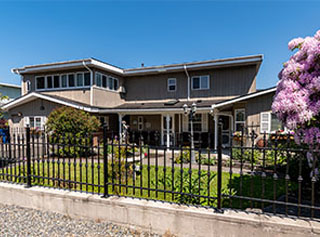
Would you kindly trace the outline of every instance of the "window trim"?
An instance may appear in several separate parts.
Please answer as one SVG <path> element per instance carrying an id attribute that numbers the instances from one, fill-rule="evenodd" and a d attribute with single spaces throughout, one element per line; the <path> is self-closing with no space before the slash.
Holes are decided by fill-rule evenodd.
<path id="1" fill-rule="evenodd" d="M 98 72 L 95 72 L 95 81 L 94 86 L 97 88 L 102 89 L 113 92 L 118 92 L 120 87 L 119 79 L 112 76 L 109 76 L 109 75 Z M 109 79 L 116 80 L 117 82 L 117 87 L 116 91 L 115 89 L 110 89 L 110 86 Z M 100 75 L 101 77 L 101 86 L 98 86 L 97 83 L 96 79 L 96 75 Z M 106 77 L 106 87 L 103 86 L 103 76 Z M 114 87 L 114 83 L 113 81 L 113 85 Z"/>
<path id="2" fill-rule="evenodd" d="M 191 89 L 194 90 L 210 90 L 210 75 L 200 75 L 198 76 L 192 76 L 191 79 Z M 201 77 L 207 77 L 208 85 L 208 87 L 206 88 L 202 88 L 201 83 Z M 199 88 L 195 89 L 194 86 L 194 78 L 199 78 L 200 82 L 199 80 Z"/>
<path id="3" fill-rule="evenodd" d="M 246 113 L 245 108 L 237 108 L 239 109 L 235 109 L 234 112 L 234 131 L 238 131 L 235 129 L 237 128 L 237 124 L 243 124 L 243 127 L 245 127 L 246 121 Z M 243 111 L 244 113 L 244 121 L 238 121 L 236 120 L 237 116 L 236 116 L 238 111 Z"/>
<path id="4" fill-rule="evenodd" d="M 167 83 L 167 88 L 168 92 L 173 92 L 177 91 L 177 82 L 176 78 L 168 78 Z M 170 90 L 170 86 L 173 86 L 173 85 L 170 85 L 169 82 L 171 80 L 175 81 L 174 82 L 174 84 L 175 89 L 174 90 Z"/>
<path id="5" fill-rule="evenodd" d="M 79 72 L 69 73 L 51 74 L 47 74 L 39 75 L 35 77 L 35 91 L 54 91 L 61 90 L 80 89 L 86 89 L 91 87 L 91 85 L 85 86 L 84 83 L 84 75 L 85 73 L 89 73 L 91 79 L 91 73 L 90 73 L 86 71 L 77 71 Z M 37 86 L 37 79 L 40 77 L 44 77 L 45 84 L 45 88 L 41 89 L 38 89 Z M 77 74 L 82 74 L 83 76 L 83 86 L 77 86 Z M 74 75 L 75 86 L 71 87 L 69 85 L 69 75 Z M 53 87 L 51 88 L 47 88 L 47 77 L 51 77 L 50 76 L 52 77 L 52 83 Z M 54 87 L 54 77 L 57 76 L 59 77 L 59 87 Z M 62 87 L 62 76 L 65 75 L 66 75 L 66 79 L 67 83 L 66 82 L 66 87 Z"/>
<path id="6" fill-rule="evenodd" d="M 32 129 L 40 129 L 40 130 L 44 129 L 46 121 L 47 116 L 27 116 L 25 117 L 24 118 L 24 123 L 25 123 L 24 125 L 25 127 L 28 126 Z M 39 119 L 40 119 L 40 125 L 41 123 L 40 127 L 36 127 L 35 124 L 36 126 L 36 120 Z M 34 122 L 34 126 L 32 127 L 31 128 L 31 123 L 30 121 L 32 117 Z"/>
<path id="7" fill-rule="evenodd" d="M 263 134 L 265 132 L 267 134 L 271 134 L 276 132 L 278 130 L 271 130 L 272 124 L 272 115 L 273 113 L 269 111 L 267 112 L 260 112 L 260 134 Z M 262 116 L 263 114 L 267 114 L 268 116 L 268 127 L 267 131 L 263 131 L 261 130 L 262 128 Z M 285 132 L 289 130 L 284 126 L 284 129 L 283 129 Z"/>

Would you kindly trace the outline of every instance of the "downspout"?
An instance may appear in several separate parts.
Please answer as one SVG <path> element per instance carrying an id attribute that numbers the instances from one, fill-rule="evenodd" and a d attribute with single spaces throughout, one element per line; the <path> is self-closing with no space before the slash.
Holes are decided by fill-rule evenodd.
<path id="1" fill-rule="evenodd" d="M 90 105 L 93 106 L 93 72 L 85 63 L 85 61 L 82 62 L 84 67 L 90 72 Z"/>
<path id="2" fill-rule="evenodd" d="M 188 83 L 187 81 L 188 88 L 187 93 L 188 93 L 187 96 L 187 101 L 191 100 L 190 99 L 190 78 L 189 74 L 187 70 L 187 66 L 185 65 L 184 64 L 184 69 L 187 76 Z"/>

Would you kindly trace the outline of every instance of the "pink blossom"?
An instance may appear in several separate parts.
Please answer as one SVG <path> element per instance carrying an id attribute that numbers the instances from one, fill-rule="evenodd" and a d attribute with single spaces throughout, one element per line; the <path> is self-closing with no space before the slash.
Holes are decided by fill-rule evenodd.
<path id="1" fill-rule="evenodd" d="M 314 37 L 298 38 L 294 39 L 289 42 L 288 47 L 291 50 L 298 49 L 285 65 L 279 74 L 279 81 L 277 85 L 277 89 L 272 106 L 272 110 L 288 129 L 295 129 L 295 141 L 300 144 L 301 142 L 307 144 L 312 145 L 320 143 L 320 120 L 318 119 L 320 116 L 320 65 L 319 61 L 320 49 L 320 30 L 318 30 Z"/>

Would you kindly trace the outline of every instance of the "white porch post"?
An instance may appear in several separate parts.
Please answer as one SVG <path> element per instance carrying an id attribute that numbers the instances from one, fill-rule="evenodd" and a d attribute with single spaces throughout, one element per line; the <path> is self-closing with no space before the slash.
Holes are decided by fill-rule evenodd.
<path id="1" fill-rule="evenodd" d="M 169 149 L 170 145 L 170 116 L 168 113 L 166 116 L 166 141 L 167 149 Z"/>
<path id="2" fill-rule="evenodd" d="M 217 150 L 218 136 L 218 115 L 216 114 L 214 114 L 214 149 Z"/>
<path id="3" fill-rule="evenodd" d="M 122 114 L 118 114 L 119 122 L 119 138 L 120 144 L 122 141 L 122 121 L 123 115 Z"/>

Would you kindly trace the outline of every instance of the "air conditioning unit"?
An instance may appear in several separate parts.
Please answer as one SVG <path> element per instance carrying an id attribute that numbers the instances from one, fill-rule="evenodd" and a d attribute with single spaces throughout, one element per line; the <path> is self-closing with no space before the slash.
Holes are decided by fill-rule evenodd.
<path id="1" fill-rule="evenodd" d="M 121 94 L 122 93 L 125 94 L 126 92 L 126 90 L 124 86 L 120 86 L 119 90 Z"/>

